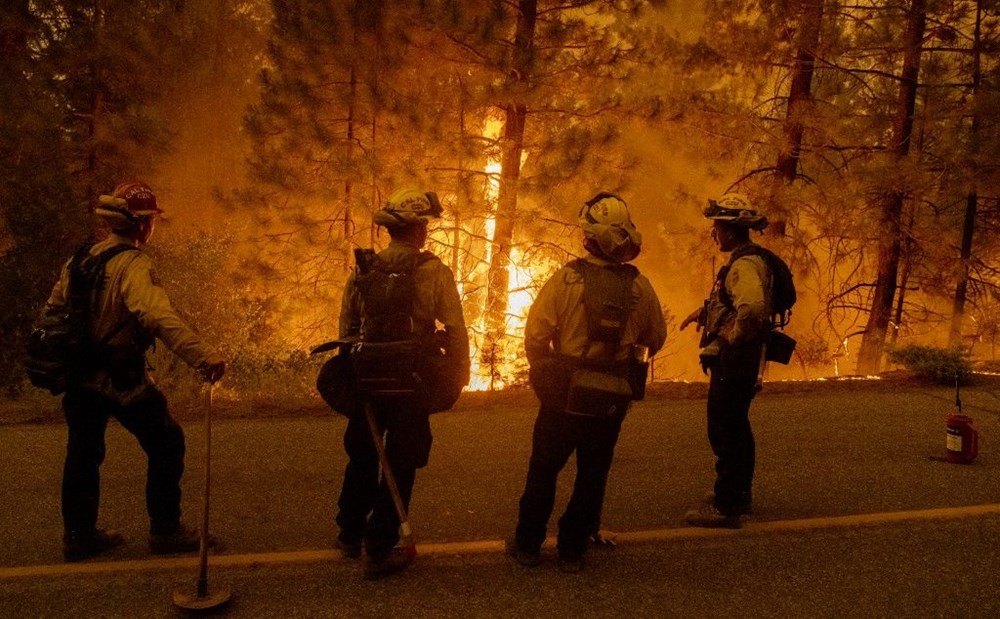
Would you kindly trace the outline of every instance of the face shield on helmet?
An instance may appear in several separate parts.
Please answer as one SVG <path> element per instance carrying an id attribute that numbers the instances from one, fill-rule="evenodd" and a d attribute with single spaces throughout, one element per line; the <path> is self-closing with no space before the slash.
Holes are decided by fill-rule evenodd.
<path id="1" fill-rule="evenodd" d="M 156 198 L 149 186 L 141 182 L 126 182 L 118 185 L 110 195 L 100 195 L 95 213 L 107 221 L 114 231 L 138 225 L 143 220 L 152 218 L 164 212 L 158 207 Z"/>
<path id="2" fill-rule="evenodd" d="M 427 223 L 430 219 L 441 217 L 443 209 L 435 192 L 421 192 L 414 189 L 406 188 L 394 191 L 389 197 L 384 207 L 373 215 L 374 224 L 389 227 L 397 227 L 417 223 Z"/>
<path id="3" fill-rule="evenodd" d="M 617 262 L 627 262 L 635 258 L 641 250 L 642 237 L 632 222 L 626 203 L 617 195 L 605 192 L 601 192 L 586 202 L 579 212 L 578 222 L 584 232 L 586 248 L 590 251 Z M 596 246 L 597 251 L 591 250 Z"/>

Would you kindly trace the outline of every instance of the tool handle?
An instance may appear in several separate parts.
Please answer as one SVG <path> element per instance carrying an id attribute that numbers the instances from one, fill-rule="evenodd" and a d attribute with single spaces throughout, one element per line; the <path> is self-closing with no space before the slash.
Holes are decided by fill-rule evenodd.
<path id="1" fill-rule="evenodd" d="M 960 376 L 957 370 L 955 374 L 956 398 L 956 404 L 959 414 L 962 410 L 962 403 L 960 397 Z"/>
<path id="2" fill-rule="evenodd" d="M 408 547 L 412 548 L 414 544 L 406 510 L 387 456 L 382 436 L 377 424 L 373 406 L 367 396 L 364 400 L 364 410 L 372 439 L 379 457 L 381 468 L 400 522 L 401 535 L 403 543 Z"/>
<path id="3" fill-rule="evenodd" d="M 205 440 L 205 463 L 202 524 L 200 532 L 198 596 L 203 597 L 208 596 L 207 572 L 209 517 L 210 510 L 211 458 L 211 420 L 213 409 L 215 384 L 211 383 L 208 387 L 207 403 L 204 426 Z"/>

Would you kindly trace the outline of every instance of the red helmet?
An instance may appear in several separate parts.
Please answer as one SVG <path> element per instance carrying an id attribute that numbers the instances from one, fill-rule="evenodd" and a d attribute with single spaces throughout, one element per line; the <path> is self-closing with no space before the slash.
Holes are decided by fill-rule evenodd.
<path id="1" fill-rule="evenodd" d="M 153 217 L 163 212 L 157 205 L 156 198 L 151 189 L 147 184 L 140 182 L 126 182 L 118 185 L 110 195 L 100 195 L 98 206 L 95 213 L 106 218 L 114 225 L 135 224 L 139 219 Z"/>

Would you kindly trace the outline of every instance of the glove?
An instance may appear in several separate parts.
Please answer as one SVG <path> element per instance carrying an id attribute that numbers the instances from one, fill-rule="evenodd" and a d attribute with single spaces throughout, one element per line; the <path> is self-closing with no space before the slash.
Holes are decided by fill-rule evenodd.
<path id="1" fill-rule="evenodd" d="M 216 383 L 223 377 L 226 367 L 225 361 L 217 354 L 213 354 L 197 368 L 204 381 L 211 383 Z"/>
<path id="2" fill-rule="evenodd" d="M 696 332 L 700 332 L 705 322 L 705 307 L 699 307 L 684 319 L 680 325 L 679 329 L 683 330 L 691 323 L 695 323 Z"/>

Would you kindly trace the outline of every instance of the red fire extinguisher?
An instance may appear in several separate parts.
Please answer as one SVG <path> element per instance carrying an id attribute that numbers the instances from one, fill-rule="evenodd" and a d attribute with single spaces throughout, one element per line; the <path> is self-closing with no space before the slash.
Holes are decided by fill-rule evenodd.
<path id="1" fill-rule="evenodd" d="M 946 430 L 946 456 L 949 463 L 968 464 L 974 461 L 978 453 L 978 432 L 974 426 L 972 418 L 962 413 L 962 405 L 959 388 L 959 376 L 956 372 L 956 411 L 947 417 Z"/>

